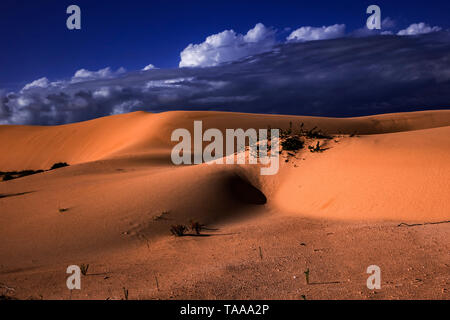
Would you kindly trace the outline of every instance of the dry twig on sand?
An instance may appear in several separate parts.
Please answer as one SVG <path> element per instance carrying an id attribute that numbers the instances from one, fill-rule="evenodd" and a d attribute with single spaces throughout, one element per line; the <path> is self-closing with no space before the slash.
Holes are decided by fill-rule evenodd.
<path id="1" fill-rule="evenodd" d="M 428 225 L 442 224 L 446 223 L 450 223 L 450 220 L 445 220 L 447 221 L 430 222 L 421 223 L 411 224 L 403 223 L 403 222 L 398 225 L 398 227 L 404 226 L 409 227 L 419 226 Z"/>

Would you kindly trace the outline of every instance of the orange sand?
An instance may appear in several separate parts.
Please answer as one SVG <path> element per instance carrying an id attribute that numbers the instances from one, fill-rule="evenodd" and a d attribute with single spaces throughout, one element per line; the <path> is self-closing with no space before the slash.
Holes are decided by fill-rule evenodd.
<path id="1" fill-rule="evenodd" d="M 48 169 L 55 162 L 67 162 L 72 166 L 0 183 L 0 258 L 0 283 L 16 288 L 13 295 L 19 298 L 120 298 L 122 287 L 130 288 L 130 298 L 140 299 L 157 298 L 269 298 L 298 299 L 303 293 L 309 298 L 449 298 L 450 264 L 449 223 L 397 227 L 399 223 L 428 223 L 450 221 L 450 110 L 381 115 L 347 119 L 212 112 L 170 112 L 158 114 L 139 112 L 102 118 L 80 123 L 52 127 L 0 126 L 0 171 Z M 315 126 L 336 137 L 327 142 L 328 151 L 310 154 L 307 147 L 293 157 L 282 152 L 279 174 L 273 176 L 260 176 L 258 165 L 211 165 L 173 166 L 170 157 L 171 148 L 170 133 L 177 128 L 192 128 L 194 120 L 202 120 L 204 129 L 288 127 L 291 120 L 295 126 L 302 122 L 309 129 Z M 67 265 L 89 263 L 91 272 L 108 276 L 94 275 L 83 280 L 83 289 L 70 296 L 65 284 Z M 192 218 L 210 226 L 209 237 L 172 237 L 169 232 L 170 224 L 187 223 Z M 365 287 L 365 269 L 371 264 L 380 265 L 384 273 L 382 289 L 376 294 Z M 302 278 L 306 267 L 321 284 L 307 286 Z M 257 204 L 254 188 L 259 189 L 267 198 L 266 205 Z M 159 289 L 155 287 L 155 274 L 159 279 Z M 338 284 L 326 283 L 337 278 Z"/>

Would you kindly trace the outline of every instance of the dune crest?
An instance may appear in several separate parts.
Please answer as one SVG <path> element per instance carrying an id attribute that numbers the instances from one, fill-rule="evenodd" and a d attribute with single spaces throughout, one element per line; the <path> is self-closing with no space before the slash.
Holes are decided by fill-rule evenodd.
<path id="1" fill-rule="evenodd" d="M 331 134 L 344 133 L 373 134 L 415 130 L 446 126 L 450 125 L 450 110 L 440 110 L 393 114 L 388 114 L 354 118 L 330 118 L 276 115 L 248 114 L 223 112 L 177 111 L 154 114 L 140 111 L 127 114 L 116 115 L 73 124 L 57 126 L 0 126 L 0 148 L 7 151 L 7 156 L 0 157 L 0 170 L 7 171 L 33 169 L 47 169 L 57 162 L 67 162 L 71 164 L 77 164 L 120 156 L 164 151 L 173 146 L 170 140 L 171 132 L 178 128 L 192 129 L 194 120 L 202 120 L 205 128 L 217 128 L 223 130 L 227 128 L 267 128 L 270 124 L 272 128 L 288 128 L 291 121 L 295 127 L 304 122 L 305 128 L 317 127 Z"/>

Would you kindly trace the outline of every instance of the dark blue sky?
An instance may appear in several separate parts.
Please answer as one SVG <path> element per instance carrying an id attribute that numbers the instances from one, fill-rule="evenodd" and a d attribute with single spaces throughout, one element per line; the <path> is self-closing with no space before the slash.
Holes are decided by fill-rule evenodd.
<path id="1" fill-rule="evenodd" d="M 209 35 L 228 29 L 244 34 L 257 23 L 261 22 L 278 30 L 277 37 L 285 38 L 289 32 L 282 32 L 287 26 L 292 30 L 302 26 L 318 26 L 345 23 L 348 31 L 363 27 L 367 17 L 365 10 L 369 4 L 380 5 L 383 19 L 388 16 L 396 21 L 399 28 L 405 28 L 412 23 L 423 22 L 449 29 L 450 1 L 289 1 L 285 0 L 269 1 L 203 1 L 197 0 L 185 1 L 138 1 L 66 0 L 46 1 L 1 0 L 0 5 L 0 35 L 2 42 L 0 53 L 0 88 L 15 90 L 34 80 L 45 76 L 51 80 L 69 78 L 79 69 L 97 70 L 109 66 L 114 69 L 121 67 L 131 70 L 138 70 L 151 63 L 160 68 L 177 68 L 180 60 L 180 52 L 190 43 L 200 43 Z M 68 16 L 65 12 L 69 4 L 80 5 L 82 13 L 82 31 L 69 31 L 65 24 Z"/>

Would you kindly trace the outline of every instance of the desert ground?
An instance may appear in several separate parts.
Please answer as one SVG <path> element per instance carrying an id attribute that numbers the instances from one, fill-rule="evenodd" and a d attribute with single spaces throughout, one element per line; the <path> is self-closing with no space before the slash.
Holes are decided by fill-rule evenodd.
<path id="1" fill-rule="evenodd" d="M 0 182 L 0 296 L 21 299 L 126 299 L 153 299 L 450 299 L 450 109 L 349 118 L 332 118 L 211 112 L 182 111 L 159 113 L 137 112 L 59 126 L 0 126 L 0 171 L 47 170 L 40 173 Z M 318 128 L 333 138 L 329 139 L 304 138 L 307 145 L 315 145 L 317 139 L 326 149 L 322 152 L 312 152 L 306 147 L 296 152 L 282 151 L 278 175 L 260 176 L 259 165 L 173 165 L 170 156 L 174 142 L 169 138 L 175 128 L 192 129 L 194 120 L 202 120 L 205 128 L 288 128 L 292 122 L 294 131 L 302 122 L 307 129 Z M 68 290 L 66 283 L 68 265 L 90 265 L 87 274 L 81 278 L 81 290 Z M 174 224 L 188 224 L 191 219 L 206 225 L 199 236 L 190 231 L 183 238 L 172 235 L 169 229 Z M 381 289 L 368 290 L 366 268 L 374 264 L 381 268 Z M 65 161 L 69 166 L 48 171 L 52 164 Z M 304 274 L 309 269 L 309 282 Z"/>

